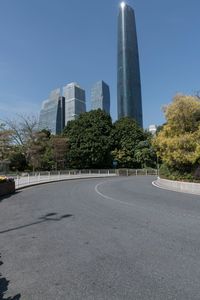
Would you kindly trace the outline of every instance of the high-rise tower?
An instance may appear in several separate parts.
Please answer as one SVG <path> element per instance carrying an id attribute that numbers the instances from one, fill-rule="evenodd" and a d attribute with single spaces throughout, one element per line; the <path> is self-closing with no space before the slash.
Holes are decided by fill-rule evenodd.
<path id="1" fill-rule="evenodd" d="M 118 110 L 118 119 L 124 116 L 128 116 L 136 120 L 138 124 L 142 127 L 143 126 L 142 113 L 141 86 L 140 77 L 139 60 L 137 39 L 135 19 L 134 10 L 128 5 L 124 2 L 121 2 L 120 9 L 118 19 L 118 55 L 117 78 L 117 88 Z"/>
<path id="2" fill-rule="evenodd" d="M 42 110 L 41 108 L 39 119 L 38 130 L 42 130 L 45 129 L 50 130 L 52 134 L 61 134 L 65 125 L 65 101 L 64 97 L 61 96 L 61 91 L 59 87 L 58 89 L 54 90 L 50 93 L 49 98 L 48 100 L 43 101 L 42 106 Z"/>
<path id="3" fill-rule="evenodd" d="M 65 98 L 65 124 L 66 126 L 68 121 L 76 119 L 80 114 L 86 112 L 86 111 L 85 90 L 80 87 L 77 83 L 73 82 L 63 87 L 63 95 Z"/>
<path id="4" fill-rule="evenodd" d="M 91 106 L 92 110 L 95 110 L 99 108 L 106 111 L 107 114 L 110 114 L 110 92 L 109 87 L 103 80 L 96 82 L 92 88 L 91 93 Z"/>

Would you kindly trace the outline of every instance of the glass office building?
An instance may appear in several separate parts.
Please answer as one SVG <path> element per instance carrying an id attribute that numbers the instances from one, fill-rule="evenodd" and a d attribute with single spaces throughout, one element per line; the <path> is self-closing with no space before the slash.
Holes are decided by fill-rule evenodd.
<path id="1" fill-rule="evenodd" d="M 110 93 L 109 86 L 103 81 L 99 81 L 95 83 L 96 84 L 92 87 L 91 94 L 91 109 L 94 110 L 95 110 L 99 108 L 103 110 L 108 114 L 110 114 Z"/>
<path id="2" fill-rule="evenodd" d="M 61 91 L 60 89 L 56 89 L 51 92 L 49 98 L 42 103 L 42 108 L 40 112 L 38 128 L 40 130 L 45 129 L 49 130 L 53 134 L 61 134 L 65 125 L 65 101 L 64 97 L 61 96 Z"/>
<path id="3" fill-rule="evenodd" d="M 134 10 L 130 6 L 123 2 L 120 4 L 120 9 L 118 17 L 118 55 L 117 78 L 117 91 L 118 113 L 118 119 L 124 116 L 128 116 L 136 120 L 141 127 L 143 126 L 142 110 L 141 87 L 140 77 L 139 60 L 137 39 L 135 19 Z"/>
<path id="4" fill-rule="evenodd" d="M 67 122 L 71 120 L 73 120 L 82 113 L 86 112 L 86 111 L 85 90 L 80 87 L 77 83 L 73 82 L 69 84 L 68 84 L 64 87 L 63 88 L 63 95 L 65 98 L 65 125 L 67 125 Z"/>

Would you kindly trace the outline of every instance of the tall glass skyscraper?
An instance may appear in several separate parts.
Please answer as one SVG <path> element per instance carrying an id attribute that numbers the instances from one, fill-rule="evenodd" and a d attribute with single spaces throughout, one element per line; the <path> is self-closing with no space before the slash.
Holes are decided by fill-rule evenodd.
<path id="1" fill-rule="evenodd" d="M 141 86 L 140 77 L 139 60 L 137 38 L 134 10 L 128 5 L 123 1 L 120 6 L 120 9 L 118 17 L 118 52 L 117 87 L 118 111 L 118 119 L 124 116 L 128 116 L 136 120 L 138 124 L 143 127 L 142 112 Z"/>
<path id="2" fill-rule="evenodd" d="M 94 110 L 98 109 L 99 108 L 103 110 L 108 114 L 110 114 L 110 92 L 109 87 L 103 80 L 96 82 L 92 88 L 91 93 L 91 109 Z"/>
<path id="3" fill-rule="evenodd" d="M 49 98 L 42 103 L 42 108 L 40 112 L 38 128 L 40 130 L 45 129 L 50 130 L 52 134 L 61 134 L 65 125 L 65 101 L 64 97 L 61 96 L 61 91 L 60 89 L 56 89 L 51 92 Z"/>
<path id="4" fill-rule="evenodd" d="M 77 83 L 73 82 L 69 84 L 68 84 L 64 87 L 63 88 L 63 95 L 65 98 L 65 124 L 66 126 L 68 121 L 76 119 L 77 116 L 81 113 L 87 112 L 86 111 L 85 90 L 80 87 Z"/>

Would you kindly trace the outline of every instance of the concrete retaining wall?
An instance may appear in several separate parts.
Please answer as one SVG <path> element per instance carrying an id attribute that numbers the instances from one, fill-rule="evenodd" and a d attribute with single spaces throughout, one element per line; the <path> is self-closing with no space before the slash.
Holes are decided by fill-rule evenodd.
<path id="1" fill-rule="evenodd" d="M 180 192 L 195 194 L 200 195 L 200 184 L 198 183 L 185 182 L 175 181 L 164 179 L 162 179 L 158 177 L 156 181 L 155 180 L 155 185 L 159 186 L 158 187 L 167 189 Z"/>

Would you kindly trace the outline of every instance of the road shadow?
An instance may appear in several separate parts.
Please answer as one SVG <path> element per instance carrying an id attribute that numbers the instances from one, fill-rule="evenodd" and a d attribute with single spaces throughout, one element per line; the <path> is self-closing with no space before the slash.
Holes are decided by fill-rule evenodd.
<path id="1" fill-rule="evenodd" d="M 11 228 L 1 231 L 0 230 L 0 234 L 8 233 L 9 232 L 19 230 L 28 227 L 32 226 L 46 222 L 53 222 L 60 221 L 66 218 L 72 217 L 74 215 L 68 214 L 62 215 L 60 216 L 56 213 L 52 212 L 54 213 L 47 213 L 46 215 L 39 217 L 37 221 L 30 223 L 15 227 Z"/>
<path id="2" fill-rule="evenodd" d="M 0 196 L 0 202 L 1 202 L 16 195 L 22 192 L 20 191 L 16 191 L 10 194 Z"/>
<path id="3" fill-rule="evenodd" d="M 0 300 L 19 300 L 21 298 L 21 294 L 16 294 L 15 296 L 11 297 L 5 297 L 5 294 L 8 290 L 9 280 L 7 280 L 4 276 L 3 278 L 1 272 L 0 274 Z M 4 263 L 1 260 L 1 254 L 0 256 L 0 266 Z"/>

